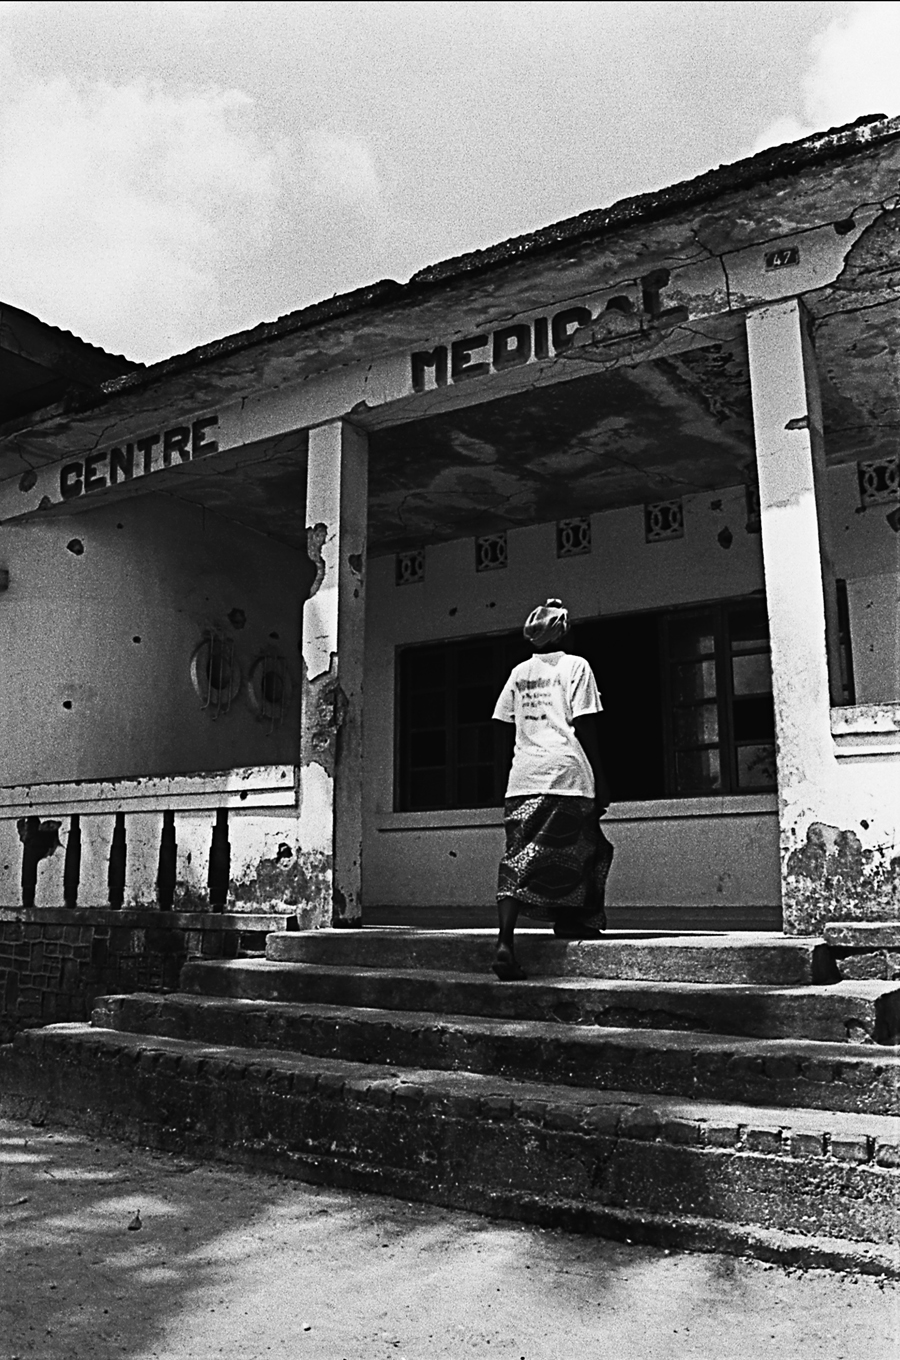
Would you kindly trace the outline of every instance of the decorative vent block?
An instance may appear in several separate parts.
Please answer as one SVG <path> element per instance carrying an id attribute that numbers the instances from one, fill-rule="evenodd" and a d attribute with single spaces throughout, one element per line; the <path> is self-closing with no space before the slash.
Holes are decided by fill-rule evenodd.
<path id="1" fill-rule="evenodd" d="M 681 499 L 646 504 L 644 508 L 645 528 L 645 542 L 651 542 L 682 538 L 684 534 L 683 507 Z"/>
<path id="2" fill-rule="evenodd" d="M 556 530 L 557 554 L 558 558 L 562 558 L 591 553 L 591 523 L 588 517 L 574 517 L 557 521 Z"/>
<path id="3" fill-rule="evenodd" d="M 758 484 L 754 482 L 745 486 L 746 532 L 756 534 L 761 533 L 760 501 Z"/>
<path id="4" fill-rule="evenodd" d="M 398 586 L 424 581 L 425 571 L 425 556 L 424 547 L 412 550 L 397 553 L 395 557 L 395 579 Z"/>
<path id="5" fill-rule="evenodd" d="M 505 532 L 486 535 L 476 538 L 476 571 L 480 572 L 492 570 L 503 569 L 507 567 L 507 536 Z"/>
<path id="6" fill-rule="evenodd" d="M 858 462 L 857 467 L 861 502 L 863 506 L 889 503 L 893 504 L 900 501 L 900 458 L 894 456 L 878 460 Z"/>

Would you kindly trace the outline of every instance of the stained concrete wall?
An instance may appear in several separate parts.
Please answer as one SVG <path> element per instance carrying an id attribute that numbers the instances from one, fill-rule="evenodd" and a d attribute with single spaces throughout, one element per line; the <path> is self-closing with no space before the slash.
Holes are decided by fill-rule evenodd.
<path id="1" fill-rule="evenodd" d="M 501 812 L 495 809 L 431 813 L 394 813 L 394 739 L 395 649 L 401 645 L 514 629 L 539 599 L 559 594 L 577 620 L 746 595 L 764 588 L 759 535 L 748 531 L 743 487 L 733 487 L 684 498 L 685 530 L 683 539 L 646 544 L 641 506 L 592 515 L 592 553 L 563 560 L 556 558 L 555 524 L 541 524 L 508 533 L 508 569 L 476 574 L 474 541 L 466 539 L 427 548 L 425 582 L 396 587 L 394 556 L 370 560 L 366 671 L 363 894 L 365 905 L 429 906 L 491 903 L 503 840 Z M 609 902 L 623 906 L 722 907 L 733 914 L 781 904 L 776 796 L 756 796 L 613 804 L 604 826 L 617 851 L 609 884 Z M 887 694 L 900 698 L 886 640 L 897 635 L 893 596 L 898 584 L 898 536 L 885 520 L 884 507 L 860 511 L 855 465 L 831 469 L 828 480 L 836 574 L 848 580 L 858 704 L 874 703 Z M 733 536 L 730 548 L 723 548 L 718 537 L 726 526 Z"/>
<path id="2" fill-rule="evenodd" d="M 311 573 L 306 556 L 189 503 L 150 494 L 76 515 L 0 525 L 0 564 L 10 572 L 9 590 L 0 596 L 0 646 L 3 658 L 3 684 L 0 688 L 0 784 L 104 779 L 210 770 L 297 761 L 300 678 L 298 651 L 300 616 Z M 284 724 L 270 733 L 268 723 L 257 718 L 242 687 L 230 711 L 214 721 L 203 709 L 189 677 L 192 653 L 210 626 L 231 638 L 245 678 L 253 660 L 265 651 L 282 653 L 293 682 L 293 697 Z"/>

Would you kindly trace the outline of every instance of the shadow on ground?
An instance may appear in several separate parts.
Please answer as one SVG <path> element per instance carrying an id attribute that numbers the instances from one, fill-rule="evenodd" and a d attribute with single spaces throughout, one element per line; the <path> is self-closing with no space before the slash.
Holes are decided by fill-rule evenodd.
<path id="1" fill-rule="evenodd" d="M 831 1360 L 893 1360 L 900 1336 L 897 1292 L 874 1279 L 795 1272 L 729 1257 L 673 1255 L 366 1195 L 311 1187 L 288 1180 L 136 1149 L 64 1130 L 4 1122 L 0 1124 L 0 1221 L 3 1225 L 0 1303 L 0 1358 L 10 1360 L 199 1360 L 220 1355 L 250 1360 L 463 1360 L 471 1355 L 503 1360 L 556 1360 L 574 1355 L 590 1360 L 686 1360 L 690 1357 L 821 1357 Z"/>

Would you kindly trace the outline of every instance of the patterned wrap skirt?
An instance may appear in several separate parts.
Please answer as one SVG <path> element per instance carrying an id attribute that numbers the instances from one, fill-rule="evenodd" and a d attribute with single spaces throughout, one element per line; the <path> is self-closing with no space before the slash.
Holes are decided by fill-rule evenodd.
<path id="1" fill-rule="evenodd" d="M 506 850 L 499 866 L 498 897 L 513 897 L 525 916 L 552 922 L 567 920 L 599 928 L 606 926 L 604 903 L 606 882 L 613 857 L 613 847 L 600 829 L 597 803 L 591 798 L 550 794 L 535 794 L 505 799 Z"/>

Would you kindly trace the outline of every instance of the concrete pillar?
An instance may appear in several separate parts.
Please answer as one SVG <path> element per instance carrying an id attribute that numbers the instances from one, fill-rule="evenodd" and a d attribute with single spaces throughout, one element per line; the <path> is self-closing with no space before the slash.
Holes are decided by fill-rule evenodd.
<path id="1" fill-rule="evenodd" d="M 308 909 L 303 915 L 303 925 L 361 925 L 360 901 L 362 716 L 368 459 L 366 434 L 343 420 L 312 429 L 309 435 L 306 516 L 309 553 L 317 572 L 303 615 L 302 648 L 304 679 L 300 781 L 300 843 L 320 854 L 323 873 L 320 879 L 318 910 L 311 919 Z"/>
<path id="2" fill-rule="evenodd" d="M 746 322 L 760 500 L 763 557 L 771 640 L 777 746 L 784 927 L 787 934 L 806 934 L 809 902 L 794 900 L 790 859 L 812 822 L 828 822 L 833 816 L 835 763 L 830 721 L 831 697 L 827 635 L 836 638 L 836 627 L 827 625 L 834 591 L 827 546 L 827 508 L 823 500 L 824 464 L 821 412 L 815 358 L 801 302 L 795 298 L 749 312 Z M 836 664 L 830 667 L 839 685 Z"/>

